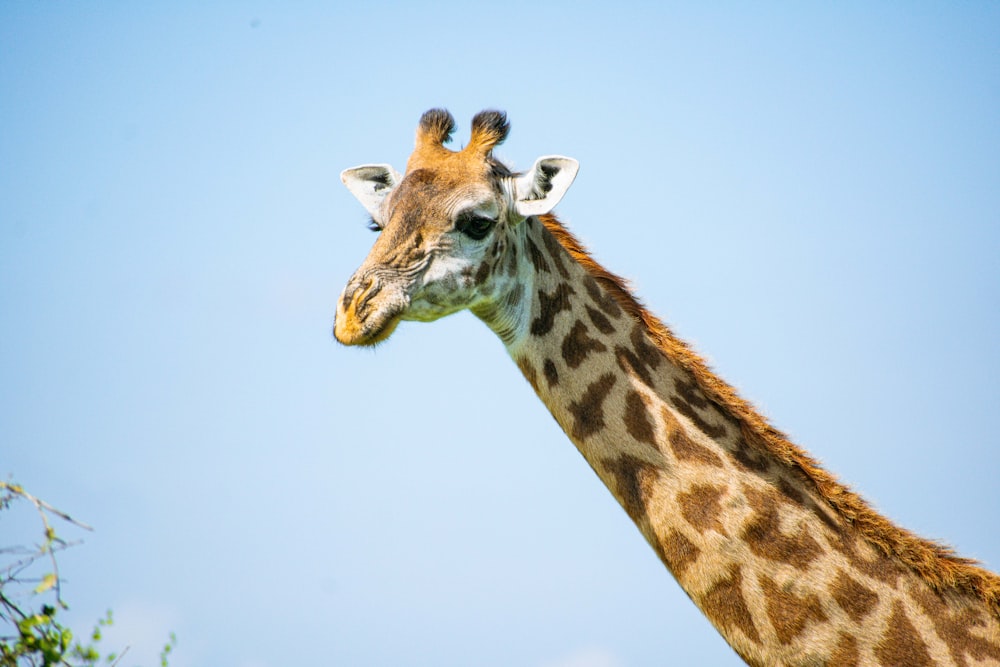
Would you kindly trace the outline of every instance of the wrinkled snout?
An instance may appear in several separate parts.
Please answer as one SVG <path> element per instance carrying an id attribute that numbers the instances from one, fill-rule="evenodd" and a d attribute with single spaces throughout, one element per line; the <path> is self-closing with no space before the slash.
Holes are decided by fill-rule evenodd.
<path id="1" fill-rule="evenodd" d="M 333 334 L 340 343 L 347 345 L 373 345 L 389 337 L 399 322 L 399 315 L 405 310 L 408 300 L 403 292 L 390 281 L 374 272 L 359 271 L 348 282 L 338 300 Z"/>

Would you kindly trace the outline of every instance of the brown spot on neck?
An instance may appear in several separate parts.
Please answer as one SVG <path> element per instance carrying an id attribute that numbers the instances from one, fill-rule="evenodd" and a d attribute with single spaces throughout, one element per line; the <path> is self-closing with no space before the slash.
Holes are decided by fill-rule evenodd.
<path id="1" fill-rule="evenodd" d="M 617 458 L 602 460 L 602 466 L 613 479 L 613 484 L 608 485 L 618 498 L 620 503 L 634 523 L 642 528 L 646 524 L 647 512 L 647 504 L 660 474 L 659 470 L 653 465 L 632 455 L 625 454 Z"/>
<path id="2" fill-rule="evenodd" d="M 596 280 L 589 275 L 584 281 L 584 285 L 587 292 L 592 301 L 596 305 L 606 314 L 611 317 L 616 319 L 621 316 L 622 311 L 619 305 L 611 295 L 602 291 Z"/>
<path id="3" fill-rule="evenodd" d="M 578 440 L 584 439 L 604 428 L 605 424 L 604 418 L 603 403 L 610 392 L 616 381 L 616 377 L 610 373 L 606 373 L 590 384 L 579 401 L 572 402 L 569 406 L 569 411 L 574 417 L 574 423 L 572 427 L 572 436 Z"/>
<path id="4" fill-rule="evenodd" d="M 655 370 L 664 360 L 664 354 L 654 345 L 650 344 L 648 337 L 648 332 L 643 324 L 638 323 L 633 327 L 630 338 L 633 348 L 638 358 L 645 366 L 651 370 Z"/>
<path id="5" fill-rule="evenodd" d="M 615 327 L 604 314 L 588 305 L 585 306 L 586 311 L 590 320 L 599 331 L 604 334 L 610 334 L 615 331 Z"/>
<path id="6" fill-rule="evenodd" d="M 911 667 L 919 667 L 928 666 L 933 664 L 925 644 L 917 632 L 911 621 L 907 616 L 902 602 L 897 600 L 894 604 L 892 613 L 883 636 L 875 647 L 875 654 L 880 664 L 886 667 L 904 666 Z"/>
<path id="7" fill-rule="evenodd" d="M 731 458 L 743 468 L 757 473 L 766 472 L 770 467 L 770 462 L 766 449 L 752 446 L 750 442 L 757 442 L 758 438 L 755 434 L 744 428 L 733 444 L 733 448 L 728 450 Z"/>
<path id="8" fill-rule="evenodd" d="M 687 435 L 680 423 L 668 409 L 664 407 L 661 411 L 661 415 L 667 430 L 667 438 L 671 448 L 678 461 L 692 462 L 717 467 L 723 467 L 723 462 L 720 456 L 713 451 L 702 445 L 697 443 Z"/>
<path id="9" fill-rule="evenodd" d="M 771 579 L 765 575 L 759 578 L 761 588 L 766 600 L 767 613 L 780 643 L 787 644 L 803 632 L 808 624 L 812 622 L 825 622 L 827 617 L 817 596 L 813 595 L 799 597 L 780 587 Z"/>
<path id="10" fill-rule="evenodd" d="M 714 530 L 723 535 L 728 535 L 720 519 L 722 512 L 721 501 L 727 491 L 723 488 L 706 484 L 694 485 L 689 491 L 678 494 L 677 501 L 682 515 L 687 522 L 702 534 L 709 530 Z"/>
<path id="11" fill-rule="evenodd" d="M 705 614 L 728 638 L 734 629 L 740 630 L 751 642 L 760 644 L 760 637 L 745 599 L 742 588 L 742 572 L 738 565 L 732 565 L 727 578 L 721 579 L 697 601 Z"/>
<path id="12" fill-rule="evenodd" d="M 543 366 L 543 371 L 550 388 L 559 384 L 559 375 L 555 363 L 550 359 L 546 359 Z"/>
<path id="13" fill-rule="evenodd" d="M 563 341 L 561 348 L 562 356 L 568 367 L 572 369 L 579 367 L 591 352 L 604 352 L 607 348 L 602 342 L 589 336 L 586 325 L 582 321 L 577 320 Z"/>
<path id="14" fill-rule="evenodd" d="M 542 239 L 551 259 L 555 265 L 558 272 L 564 279 L 569 279 L 570 275 L 564 263 L 563 256 L 565 252 L 556 240 L 553 235 L 543 228 L 542 231 Z"/>
<path id="15" fill-rule="evenodd" d="M 844 527 L 834 533 L 828 544 L 847 557 L 852 567 L 862 574 L 894 587 L 903 573 L 899 565 L 878 549 L 873 547 L 868 550 L 872 553 L 871 559 L 860 553 L 866 543 L 864 540 L 858 540 L 855 531 L 848 527 Z"/>
<path id="16" fill-rule="evenodd" d="M 836 602 L 855 622 L 859 622 L 866 616 L 874 610 L 878 602 L 878 594 L 860 583 L 843 571 L 839 571 L 838 575 L 829 585 L 830 594 Z"/>
<path id="17" fill-rule="evenodd" d="M 726 428 L 722 424 L 716 425 L 709 424 L 697 410 L 704 410 L 710 406 L 709 402 L 700 396 L 693 381 L 686 383 L 679 379 L 674 382 L 677 394 L 670 397 L 671 402 L 678 411 L 693 422 L 695 426 L 709 437 L 715 439 L 725 436 Z"/>
<path id="18" fill-rule="evenodd" d="M 674 383 L 675 389 L 680 397 L 686 402 L 698 409 L 706 409 L 711 405 L 692 378 L 687 381 L 677 378 Z"/>
<path id="19" fill-rule="evenodd" d="M 529 258 L 536 271 L 548 273 L 550 270 L 547 260 L 542 252 L 530 237 L 525 237 L 525 248 Z"/>
<path id="20" fill-rule="evenodd" d="M 810 511 L 833 531 L 837 532 L 841 529 L 836 519 L 829 511 L 818 504 L 798 486 L 804 482 L 791 470 L 785 470 L 777 479 L 776 488 L 789 503 L 802 507 Z"/>
<path id="21" fill-rule="evenodd" d="M 699 548 L 681 533 L 671 529 L 666 536 L 657 541 L 657 552 L 663 562 L 679 580 L 687 568 L 696 561 L 700 552 Z"/>
<path id="22" fill-rule="evenodd" d="M 923 611 L 931 620 L 939 637 L 945 642 L 952 658 L 959 667 L 968 667 L 973 664 L 982 664 L 992 660 L 1000 664 L 1000 646 L 984 637 L 977 629 L 982 627 L 984 621 L 970 608 L 956 609 L 951 607 L 940 594 L 918 584 L 913 592 L 913 597 Z"/>
<path id="23" fill-rule="evenodd" d="M 856 639 L 852 635 L 842 632 L 838 635 L 838 641 L 830 658 L 825 667 L 858 667 L 860 658 Z"/>
<path id="24" fill-rule="evenodd" d="M 549 333 L 554 325 L 556 315 L 563 310 L 567 311 L 571 309 L 570 295 L 574 294 L 573 288 L 566 283 L 560 283 L 551 294 L 539 290 L 537 294 L 538 298 L 539 310 L 537 317 L 532 322 L 530 328 L 531 334 L 535 336 L 543 336 Z"/>
<path id="25" fill-rule="evenodd" d="M 624 421 L 627 431 L 636 441 L 656 447 L 655 434 L 653 425 L 649 418 L 648 408 L 641 395 L 633 390 L 629 390 L 626 395 Z"/>
<path id="26" fill-rule="evenodd" d="M 789 564 L 799 569 L 806 569 L 822 552 L 822 548 L 808 532 L 803 531 L 790 536 L 781 532 L 777 493 L 773 491 L 759 491 L 745 484 L 743 490 L 748 501 L 755 511 L 754 517 L 745 524 L 742 538 L 753 553 L 763 558 Z"/>
<path id="27" fill-rule="evenodd" d="M 622 346 L 615 346 L 615 352 L 616 360 L 622 371 L 628 375 L 632 375 L 639 378 L 647 387 L 653 388 L 653 379 L 646 367 L 632 350 Z"/>

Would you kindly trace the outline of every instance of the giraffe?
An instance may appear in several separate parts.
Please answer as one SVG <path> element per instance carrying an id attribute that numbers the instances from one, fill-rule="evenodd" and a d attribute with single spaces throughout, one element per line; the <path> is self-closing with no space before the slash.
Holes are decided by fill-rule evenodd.
<path id="1" fill-rule="evenodd" d="M 743 660 L 752 665 L 1000 665 L 1000 578 L 944 546 L 917 536 L 885 519 L 765 419 L 633 295 L 623 280 L 600 265 L 552 212 L 577 175 L 578 162 L 558 155 L 539 158 L 529 170 L 516 174 L 494 157 L 492 149 L 506 139 L 510 127 L 504 112 L 484 111 L 474 116 L 469 144 L 456 152 L 446 147 L 456 127 L 453 116 L 436 108 L 422 115 L 404 175 L 384 163 L 345 169 L 341 179 L 371 215 L 371 228 L 380 232 L 366 260 L 347 283 L 337 303 L 333 335 L 342 344 L 372 346 L 388 338 L 401 320 L 431 321 L 467 308 L 495 332 L 536 393 L 690 598 Z"/>

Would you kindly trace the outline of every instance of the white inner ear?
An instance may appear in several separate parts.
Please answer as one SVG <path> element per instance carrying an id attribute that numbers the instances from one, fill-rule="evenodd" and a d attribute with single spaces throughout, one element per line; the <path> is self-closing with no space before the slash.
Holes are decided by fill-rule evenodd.
<path id="1" fill-rule="evenodd" d="M 579 168 L 579 163 L 571 158 L 560 156 L 547 156 L 538 158 L 531 169 L 515 179 L 516 209 L 521 216 L 541 215 L 550 212 L 562 198 L 574 180 Z"/>
<path id="2" fill-rule="evenodd" d="M 341 180 L 349 190 L 360 202 L 377 222 L 381 205 L 385 198 L 403 178 L 390 164 L 373 164 L 360 166 L 344 170 L 341 174 Z"/>

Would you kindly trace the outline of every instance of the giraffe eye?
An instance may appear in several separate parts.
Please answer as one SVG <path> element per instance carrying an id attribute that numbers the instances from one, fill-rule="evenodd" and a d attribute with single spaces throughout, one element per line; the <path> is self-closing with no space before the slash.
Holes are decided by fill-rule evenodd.
<path id="1" fill-rule="evenodd" d="M 382 226 L 377 222 L 376 222 L 374 218 L 370 218 L 366 228 L 374 232 L 379 232 L 382 230 Z"/>
<path id="2" fill-rule="evenodd" d="M 465 235 L 471 239 L 476 240 L 481 240 L 485 238 L 492 228 L 496 221 L 490 218 L 480 215 L 472 213 L 461 214 L 456 223 L 456 228 Z"/>

